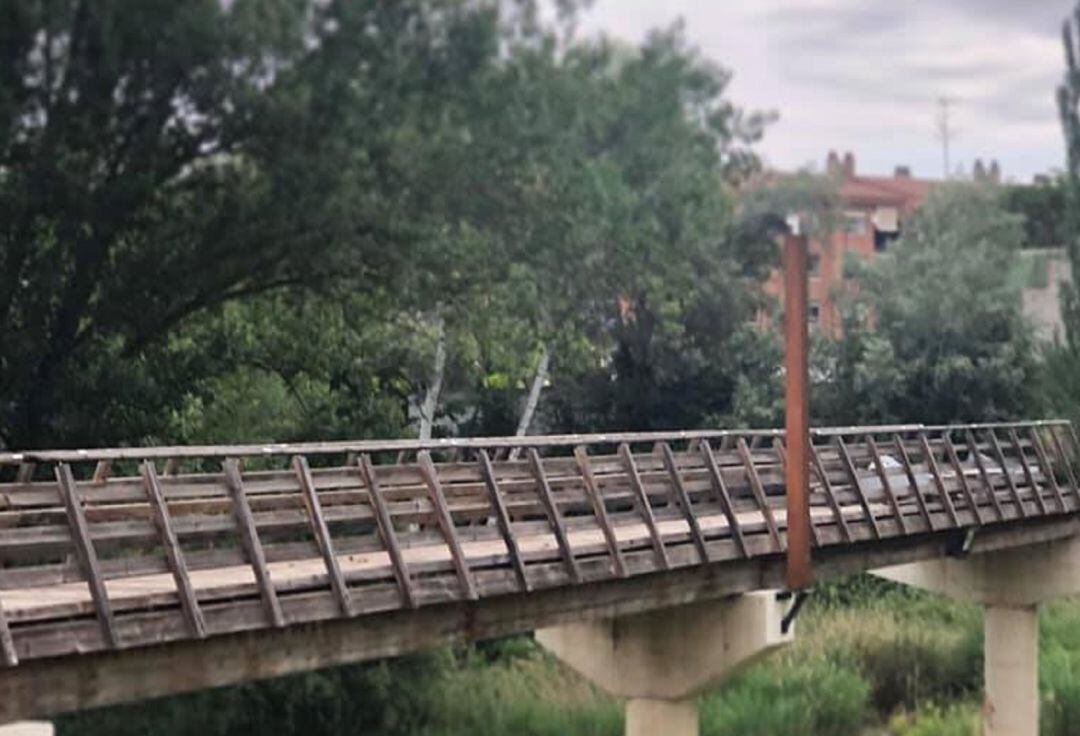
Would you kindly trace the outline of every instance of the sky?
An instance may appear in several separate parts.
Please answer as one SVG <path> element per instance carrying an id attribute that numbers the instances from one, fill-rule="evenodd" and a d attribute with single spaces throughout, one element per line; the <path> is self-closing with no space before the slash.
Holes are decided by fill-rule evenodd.
<path id="1" fill-rule="evenodd" d="M 1071 12 L 1072 0 L 596 0 L 579 25 L 581 34 L 603 33 L 629 41 L 642 41 L 649 30 L 683 20 L 686 37 L 704 56 L 733 72 L 730 99 L 747 110 L 775 110 L 780 118 L 768 130 L 758 150 L 769 165 L 785 170 L 813 164 L 820 171 L 829 149 L 854 153 L 859 173 L 888 175 L 899 165 L 909 165 L 916 176 L 940 178 L 944 170 L 941 138 L 938 132 L 939 98 L 950 99 L 950 169 L 970 171 L 975 158 L 999 160 L 1005 178 L 1025 183 L 1035 174 L 1064 167 L 1064 151 L 1054 97 L 1064 66 L 1061 36 L 1061 22 Z"/>

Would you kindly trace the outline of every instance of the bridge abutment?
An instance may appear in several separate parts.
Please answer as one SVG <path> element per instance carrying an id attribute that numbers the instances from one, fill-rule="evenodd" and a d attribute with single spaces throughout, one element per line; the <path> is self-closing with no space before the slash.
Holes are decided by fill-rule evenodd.
<path id="1" fill-rule="evenodd" d="M 793 633 L 780 631 L 785 606 L 771 590 L 741 595 L 726 600 L 703 602 L 595 622 L 574 623 L 536 631 L 537 641 L 575 671 L 579 672 L 609 694 L 626 699 L 626 736 L 643 736 L 663 733 L 672 736 L 695 736 L 698 732 L 698 710 L 696 696 L 793 639 Z"/>
<path id="2" fill-rule="evenodd" d="M 983 736 L 1037 736 L 1039 727 L 1038 664 L 1038 605 L 1046 601 L 1080 592 L 1080 541 L 1070 539 L 1011 550 L 990 552 L 959 558 L 943 558 L 879 569 L 873 573 L 881 577 L 962 600 L 980 603 L 984 608 L 984 685 Z"/>

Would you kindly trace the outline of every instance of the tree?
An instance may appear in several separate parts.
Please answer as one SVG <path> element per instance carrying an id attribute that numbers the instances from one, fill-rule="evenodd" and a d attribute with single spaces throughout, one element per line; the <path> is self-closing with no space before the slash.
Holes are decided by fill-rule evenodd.
<path id="1" fill-rule="evenodd" d="M 409 260 L 416 227 L 422 227 L 411 184 L 424 139 L 439 119 L 439 101 L 457 78 L 497 53 L 498 26 L 490 5 L 431 0 L 321 3 L 303 0 L 100 2 L 11 0 L 0 11 L 0 340 L 0 443 L 30 447 L 51 443 L 97 443 L 136 439 L 161 428 L 161 422 L 107 422 L 94 417 L 133 415 L 130 407 L 153 397 L 158 413 L 181 397 L 158 392 L 151 364 L 169 351 L 168 339 L 185 320 L 227 302 L 278 288 L 315 284 L 345 272 L 359 286 L 387 280 Z"/>
<path id="2" fill-rule="evenodd" d="M 833 423 L 916 422 L 933 423 L 1009 419 L 1024 415 L 1032 408 L 1037 365 L 1029 330 L 1022 317 L 1020 295 L 1023 277 L 1017 255 L 1023 243 L 1023 219 L 1002 209 L 998 191 L 966 183 L 937 187 L 906 225 L 903 233 L 887 254 L 868 265 L 851 264 L 859 294 L 845 308 L 844 338 L 825 349 L 816 372 L 825 378 L 816 391 L 815 411 L 818 421 Z"/>

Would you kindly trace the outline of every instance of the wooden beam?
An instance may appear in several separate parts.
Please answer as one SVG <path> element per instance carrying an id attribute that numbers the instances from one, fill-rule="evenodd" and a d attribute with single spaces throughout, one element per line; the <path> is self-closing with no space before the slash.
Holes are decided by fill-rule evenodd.
<path id="1" fill-rule="evenodd" d="M 709 473 L 713 489 L 718 498 L 719 504 L 724 515 L 727 520 L 730 533 L 740 554 L 745 558 L 749 554 L 741 526 L 737 517 L 729 490 L 721 472 L 709 442 L 704 440 L 701 444 L 701 453 Z"/>
<path id="2" fill-rule="evenodd" d="M 1037 459 L 1043 475 L 1048 481 L 1053 491 L 1054 497 L 1057 502 L 1059 509 L 1062 513 L 1066 513 L 1066 507 L 1062 491 L 1058 483 L 1053 466 L 1050 462 L 1042 439 L 1039 435 L 1038 429 L 1034 427 L 1029 427 L 1028 430 L 1032 445 L 1035 450 Z"/>
<path id="3" fill-rule="evenodd" d="M 944 434 L 942 439 L 946 449 L 947 458 L 956 477 L 966 504 L 973 514 L 977 524 L 982 525 L 984 521 L 982 512 L 971 490 L 964 472 L 954 445 L 951 438 L 948 434 Z"/>
<path id="4" fill-rule="evenodd" d="M 331 589 L 341 611 L 344 616 L 352 616 L 352 603 L 350 593 L 342 574 L 328 526 L 325 520 L 322 508 L 306 457 L 298 455 L 293 458 L 293 467 L 299 483 L 304 504 L 316 543 L 325 564 Z"/>
<path id="5" fill-rule="evenodd" d="M 873 435 L 867 434 L 864 439 L 871 457 L 873 465 L 883 489 L 884 493 L 900 529 L 900 533 L 905 536 L 908 532 L 907 521 L 900 507 L 899 502 L 883 463 L 879 449 Z"/>
<path id="6" fill-rule="evenodd" d="M 1060 457 L 1068 478 L 1070 489 L 1077 500 L 1080 501 L 1080 485 L 1077 481 L 1077 477 L 1075 473 L 1067 451 L 1061 442 L 1057 428 L 1051 427 L 1050 432 L 1056 454 Z"/>
<path id="7" fill-rule="evenodd" d="M 811 442 L 809 447 L 810 451 L 810 457 L 813 467 L 817 472 L 822 485 L 823 493 L 839 529 L 843 541 L 850 542 L 852 538 L 851 531 L 840 507 L 826 469 L 820 458 L 817 446 Z"/>
<path id="8" fill-rule="evenodd" d="M 458 539 L 455 525 L 447 504 L 437 472 L 428 450 L 420 450 L 417 457 L 418 466 L 427 488 L 429 499 L 433 506 L 438 524 L 448 547 L 459 583 L 466 598 L 473 601 L 479 597 L 473 576 Z"/>
<path id="9" fill-rule="evenodd" d="M 1045 500 L 1043 497 L 1042 490 L 1036 482 L 1030 467 L 1027 462 L 1027 458 L 1015 429 L 1010 428 L 1008 431 L 1009 440 L 1019 460 L 1024 477 L 1035 499 L 1036 505 L 1040 513 L 1044 515 L 1048 513 L 1048 508 Z"/>
<path id="10" fill-rule="evenodd" d="M 244 488 L 238 461 L 233 459 L 226 459 L 222 465 L 226 484 L 232 496 L 234 517 L 240 533 L 240 541 L 246 553 L 257 583 L 269 623 L 278 628 L 285 626 L 286 622 L 267 566 L 264 552 Z"/>
<path id="11" fill-rule="evenodd" d="M 975 466 L 978 470 L 983 484 L 999 521 L 1005 521 L 1005 514 L 997 495 L 993 484 L 978 447 L 977 440 L 972 430 L 966 430 L 965 438 L 969 453 Z M 1018 510 L 1018 514 L 1023 513 Z"/>
<path id="12" fill-rule="evenodd" d="M 518 543 L 513 531 L 512 524 L 488 455 L 485 449 L 478 449 L 477 455 L 482 475 L 495 516 L 497 523 L 513 567 L 519 585 L 522 592 L 528 592 L 532 589 Z"/>
<path id="13" fill-rule="evenodd" d="M 117 648 L 119 644 L 114 618 L 98 559 L 89 531 L 82 505 L 70 467 L 65 463 L 58 463 L 54 470 L 63 501 L 77 556 L 93 600 L 99 625 L 106 645 L 111 648 Z"/>
<path id="14" fill-rule="evenodd" d="M 359 467 L 368 492 L 370 503 L 374 512 L 380 536 L 387 551 L 404 605 L 411 608 L 416 607 L 417 602 L 413 589 L 410 573 L 401 551 L 394 526 L 379 485 L 375 469 L 368 453 L 359 456 Z"/>
<path id="15" fill-rule="evenodd" d="M 547 516 L 568 573 L 572 582 L 576 584 L 582 581 L 580 567 L 568 540 L 566 529 L 557 504 L 552 493 L 543 465 L 536 448 L 530 447 L 527 452 L 528 459 L 534 478 L 539 498 Z"/>
<path id="16" fill-rule="evenodd" d="M 682 511 L 689 528 L 691 537 L 697 550 L 700 562 L 704 564 L 711 561 L 709 555 L 705 538 L 678 469 L 672 450 L 667 443 L 660 443 L 660 449 L 663 460 L 671 482 L 671 487 L 678 505 Z"/>
<path id="17" fill-rule="evenodd" d="M 1026 518 L 1029 514 L 1023 504 L 1017 487 L 1010 471 L 1002 448 L 994 430 L 990 429 L 987 433 L 998 463 L 1004 476 L 1012 498 L 1022 518 Z"/>
<path id="18" fill-rule="evenodd" d="M 953 502 L 943 479 L 936 459 L 925 433 L 920 431 L 918 437 L 930 473 L 951 523 L 954 528 L 958 528 L 960 524 Z"/>
<path id="19" fill-rule="evenodd" d="M 739 436 L 736 445 L 737 451 L 741 458 L 753 494 L 764 518 L 767 529 L 777 551 L 783 551 L 783 546 L 774 516 L 752 458 L 751 453 L 744 438 Z"/>
<path id="20" fill-rule="evenodd" d="M 627 443 L 620 443 L 618 453 L 627 476 L 633 495 L 636 506 L 647 528 L 654 551 L 661 569 L 666 570 L 670 568 L 670 563 L 662 537 L 659 531 L 649 498 L 643 484 L 631 450 Z"/>
<path id="21" fill-rule="evenodd" d="M 583 445 L 577 445 L 574 450 L 574 455 L 577 466 L 582 478 L 585 491 L 590 501 L 596 520 L 602 531 L 612 561 L 613 571 L 617 577 L 627 577 L 627 572 L 618 541 L 607 512 L 606 504 L 591 468 L 587 451 Z"/>
<path id="22" fill-rule="evenodd" d="M 6 666 L 12 667 L 19 664 L 19 660 L 7 619 L 3 609 L 2 601 L 0 601 L 0 660 Z"/>
<path id="23" fill-rule="evenodd" d="M 172 523 L 153 461 L 144 461 L 141 465 L 142 476 L 152 514 L 159 533 L 169 567 L 173 575 L 181 608 L 193 636 L 201 639 L 207 635 L 205 620 L 190 580 L 184 556 Z"/>
<path id="24" fill-rule="evenodd" d="M 841 436 L 837 435 L 835 440 L 839 455 L 865 516 L 876 538 L 881 538 L 881 530 L 877 520 L 874 516 L 871 505 L 859 479 L 857 470 L 852 460 L 846 444 Z"/>
<path id="25" fill-rule="evenodd" d="M 911 490 L 916 500 L 917 506 L 928 526 L 932 531 L 934 528 L 933 521 L 926 503 L 925 498 L 918 484 L 918 481 L 914 473 L 913 467 L 902 437 L 898 433 L 893 441 L 902 466 L 904 470 Z"/>

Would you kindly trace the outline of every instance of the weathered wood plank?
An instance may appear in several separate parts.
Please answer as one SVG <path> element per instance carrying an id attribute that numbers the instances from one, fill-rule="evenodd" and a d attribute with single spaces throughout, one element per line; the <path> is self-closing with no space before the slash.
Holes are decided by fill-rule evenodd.
<path id="1" fill-rule="evenodd" d="M 614 574 L 618 577 L 626 577 L 627 572 L 620 548 L 609 518 L 606 505 L 591 468 L 588 453 L 584 446 L 578 445 L 574 450 L 574 454 L 585 489 L 593 508 L 594 516 L 604 536 L 612 563 Z"/>
<path id="2" fill-rule="evenodd" d="M 838 435 L 835 439 L 836 445 L 847 475 L 853 488 L 855 489 L 858 500 L 876 538 L 881 538 L 881 532 L 880 527 L 871 507 L 870 502 L 859 478 L 857 470 L 842 436 Z"/>
<path id="3" fill-rule="evenodd" d="M 0 601 L 0 660 L 6 666 L 15 666 L 19 664 L 19 658 L 15 648 L 14 643 L 7 619 L 3 609 L 2 601 Z"/>
<path id="4" fill-rule="evenodd" d="M 283 627 L 286 623 L 281 606 L 268 569 L 264 552 L 244 489 L 239 462 L 232 459 L 226 459 L 222 464 L 225 481 L 232 495 L 234 516 L 239 530 L 241 543 L 249 559 L 263 602 L 267 618 L 271 625 L 278 628 Z"/>
<path id="5" fill-rule="evenodd" d="M 1062 492 L 1053 467 L 1050 461 L 1044 444 L 1036 427 L 1028 428 L 1032 445 L 1044 479 L 1048 480 L 1060 512 L 1064 513 L 1066 509 Z"/>
<path id="6" fill-rule="evenodd" d="M 899 435 L 894 440 L 894 445 L 909 484 L 909 487 L 916 500 L 917 505 L 920 512 L 930 529 L 934 530 L 932 518 L 928 509 L 925 497 L 919 486 L 918 481 L 915 475 L 911 461 L 903 440 Z"/>
<path id="7" fill-rule="evenodd" d="M 700 448 L 711 478 L 714 490 L 718 498 L 723 513 L 727 521 L 730 532 L 741 555 L 745 557 L 749 554 L 744 536 L 732 502 L 732 498 L 723 475 L 719 469 L 709 441 L 705 440 L 701 442 Z M 816 529 L 811 525 L 814 531 L 816 539 Z"/>
<path id="8" fill-rule="evenodd" d="M 670 478 L 672 491 L 689 527 L 692 539 L 699 555 L 700 562 L 704 564 L 711 561 L 709 557 L 705 539 L 698 519 L 692 507 L 690 498 L 683 483 L 674 456 L 670 447 L 667 443 L 660 443 L 659 447 Z"/>
<path id="9" fill-rule="evenodd" d="M 322 507 L 306 457 L 298 455 L 293 458 L 293 467 L 300 485 L 307 512 L 316 544 L 325 563 L 332 591 L 344 616 L 352 616 L 352 605 L 351 596 L 342 574 L 331 535 L 323 513 Z"/>
<path id="10" fill-rule="evenodd" d="M 982 512 L 973 494 L 951 438 L 947 433 L 944 435 L 946 456 L 955 475 L 967 508 L 974 513 L 976 521 L 981 526 L 984 522 Z"/>
<path id="11" fill-rule="evenodd" d="M 1060 439 L 1058 430 L 1055 426 L 1050 432 L 1056 453 L 1061 460 L 1066 472 L 1069 483 L 1070 489 L 1077 500 L 1080 501 L 1080 485 L 1077 481 L 1072 462 L 1067 452 Z"/>
<path id="12" fill-rule="evenodd" d="M 437 471 L 427 450 L 420 450 L 417 456 L 417 461 L 429 493 L 429 497 L 436 511 L 436 518 L 450 552 L 458 579 L 466 598 L 475 601 L 478 597 L 477 588 L 467 561 L 462 551 L 453 519 L 449 511 Z"/>
<path id="13" fill-rule="evenodd" d="M 1024 506 L 1019 492 L 1007 463 L 1006 457 L 996 434 L 995 430 L 991 429 L 987 432 L 994 454 L 1004 476 L 1009 490 L 1013 500 L 1019 509 L 1022 517 L 1029 516 L 1027 509 Z"/>
<path id="14" fill-rule="evenodd" d="M 953 501 L 945 484 L 936 459 L 924 432 L 918 432 L 918 439 L 931 476 L 948 516 L 949 521 L 954 528 L 958 528 L 960 524 Z"/>
<path id="15" fill-rule="evenodd" d="M 652 545 L 661 569 L 666 570 L 670 568 L 670 563 L 662 537 L 659 531 L 651 503 L 643 485 L 642 480 L 631 450 L 627 443 L 620 443 L 618 447 L 618 453 L 628 478 L 634 497 L 635 505 L 648 531 Z"/>
<path id="16" fill-rule="evenodd" d="M 514 533 L 509 515 L 505 504 L 489 457 L 485 449 L 481 449 L 476 452 L 481 471 L 488 493 L 491 505 L 495 512 L 495 518 L 513 566 L 521 592 L 529 592 L 531 588 L 519 545 Z"/>
<path id="17" fill-rule="evenodd" d="M 881 484 L 882 488 L 894 517 L 897 521 L 902 535 L 906 535 L 908 532 L 906 519 L 900 508 L 899 502 L 881 457 L 879 449 L 873 435 L 867 434 L 864 439 L 871 458 L 873 466 Z"/>
<path id="18" fill-rule="evenodd" d="M 98 623 L 107 646 L 114 649 L 120 644 L 116 631 L 116 625 L 96 552 L 94 548 L 70 467 L 65 463 L 60 463 L 55 468 L 55 475 L 66 510 L 77 557 L 81 566 L 95 606 Z"/>
<path id="19" fill-rule="evenodd" d="M 206 624 L 198 601 L 190 581 L 185 559 L 171 521 L 168 508 L 164 499 L 154 463 L 146 460 L 141 466 L 141 470 L 145 484 L 148 501 L 160 534 L 168 565 L 173 575 L 182 611 L 194 637 L 203 639 L 206 635 Z"/>
<path id="20" fill-rule="evenodd" d="M 409 569 L 402 554 L 394 525 L 382 495 L 377 475 L 368 453 L 362 453 L 358 461 L 360 470 L 368 490 L 370 503 L 374 511 L 379 533 L 390 557 L 392 567 L 404 605 L 412 609 L 417 604 Z"/>
<path id="21" fill-rule="evenodd" d="M 1027 461 L 1026 453 L 1021 445 L 1019 437 L 1015 429 L 1008 429 L 1009 440 L 1016 454 L 1022 470 L 1023 475 L 1035 499 L 1039 513 L 1044 515 L 1048 513 L 1048 508 L 1044 497 L 1042 491 L 1036 482 L 1030 467 Z"/>
<path id="22" fill-rule="evenodd" d="M 965 430 L 965 438 L 969 453 L 975 466 L 979 473 L 980 478 L 993 507 L 998 521 L 1003 521 L 1005 517 L 1004 511 L 986 467 L 978 447 L 977 439 L 972 430 Z"/>
<path id="23" fill-rule="evenodd" d="M 571 579 L 576 584 L 582 581 L 579 563 L 568 540 L 565 525 L 554 497 L 542 461 L 535 447 L 530 447 L 527 451 L 527 458 L 533 473 L 538 493 L 548 518 L 558 546 Z"/>
<path id="24" fill-rule="evenodd" d="M 818 447 L 811 442 L 809 448 L 811 462 L 818 475 L 826 501 L 840 530 L 844 542 L 851 542 L 851 532 L 846 519 L 842 512 L 832 485 L 819 453 Z"/>
<path id="25" fill-rule="evenodd" d="M 763 515 L 770 535 L 777 551 L 783 551 L 783 546 L 772 510 L 769 504 L 762 484 L 756 468 L 751 457 L 751 453 L 744 438 L 740 436 L 736 443 L 737 451 L 741 458 L 754 496 Z"/>

